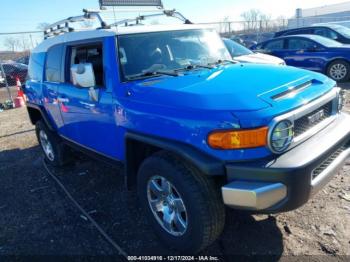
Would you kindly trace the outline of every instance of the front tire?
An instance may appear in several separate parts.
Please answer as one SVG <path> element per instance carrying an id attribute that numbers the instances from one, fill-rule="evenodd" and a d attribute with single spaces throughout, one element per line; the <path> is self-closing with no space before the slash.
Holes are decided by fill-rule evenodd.
<path id="1" fill-rule="evenodd" d="M 218 186 L 215 186 L 215 181 L 206 177 L 198 172 L 194 167 L 174 155 L 164 151 L 161 151 L 146 159 L 142 164 L 138 173 L 138 192 L 140 203 L 159 238 L 168 246 L 186 253 L 196 253 L 205 248 L 218 238 L 222 231 L 224 226 L 225 216 L 225 210 Z"/>
<path id="2" fill-rule="evenodd" d="M 328 66 L 327 71 L 327 76 L 338 82 L 344 82 L 348 80 L 350 76 L 350 67 L 349 63 L 343 60 L 335 60 Z"/>
<path id="3" fill-rule="evenodd" d="M 67 147 L 63 144 L 61 140 L 57 134 L 49 130 L 49 129 L 44 122 L 40 120 L 36 124 L 36 135 L 47 162 L 56 167 L 61 167 L 68 163 L 71 159 L 71 152 L 68 151 Z"/>

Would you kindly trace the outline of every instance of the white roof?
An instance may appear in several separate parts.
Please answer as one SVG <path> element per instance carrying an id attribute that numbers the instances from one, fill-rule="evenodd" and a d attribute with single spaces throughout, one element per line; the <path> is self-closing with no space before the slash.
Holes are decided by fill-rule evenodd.
<path id="1" fill-rule="evenodd" d="M 49 48 L 57 44 L 76 41 L 83 40 L 113 36 L 131 34 L 148 33 L 155 32 L 174 31 L 183 30 L 204 29 L 213 28 L 209 26 L 186 24 L 181 24 L 179 25 L 143 25 L 135 26 L 119 27 L 115 29 L 101 29 L 87 30 L 67 33 L 46 39 L 34 49 L 33 49 L 32 53 L 46 52 Z"/>

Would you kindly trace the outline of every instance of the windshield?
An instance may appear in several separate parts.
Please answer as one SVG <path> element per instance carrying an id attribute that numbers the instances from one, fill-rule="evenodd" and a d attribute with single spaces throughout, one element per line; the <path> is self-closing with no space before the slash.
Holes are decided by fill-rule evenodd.
<path id="1" fill-rule="evenodd" d="M 310 38 L 311 39 L 326 47 L 341 47 L 344 45 L 336 41 L 325 37 L 319 36 L 313 35 L 315 36 L 309 36 Z"/>
<path id="2" fill-rule="evenodd" d="M 207 29 L 198 29 L 193 30 L 169 31 L 164 32 L 146 33 L 123 35 L 118 36 L 119 58 L 124 79 L 129 80 L 137 77 L 148 72 L 167 71 L 171 71 L 185 68 L 189 66 L 204 66 L 211 63 L 215 63 L 220 60 L 227 60 L 231 58 L 225 46 L 215 30 Z"/>
<path id="3" fill-rule="evenodd" d="M 225 45 L 230 53 L 232 57 L 233 58 L 245 55 L 249 55 L 253 53 L 252 51 L 245 47 L 239 44 L 232 40 L 228 39 L 223 39 Z"/>

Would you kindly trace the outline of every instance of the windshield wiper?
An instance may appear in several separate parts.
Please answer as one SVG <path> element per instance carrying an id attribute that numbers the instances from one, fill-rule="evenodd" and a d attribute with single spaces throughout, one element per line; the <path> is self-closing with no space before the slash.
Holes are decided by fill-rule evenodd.
<path id="1" fill-rule="evenodd" d="M 221 65 L 226 63 L 237 64 L 237 61 L 226 59 L 220 59 L 215 62 L 207 64 L 209 65 Z"/>
<path id="2" fill-rule="evenodd" d="M 145 72 L 132 76 L 127 77 L 128 80 L 133 80 L 146 77 L 155 77 L 164 75 L 176 77 L 180 75 L 179 74 L 175 72 L 165 71 L 145 71 Z"/>
<path id="3" fill-rule="evenodd" d="M 177 69 L 174 71 L 189 70 L 194 70 L 200 68 L 210 69 L 214 69 L 214 67 L 210 65 L 206 65 L 194 64 L 190 64 L 183 68 Z"/>

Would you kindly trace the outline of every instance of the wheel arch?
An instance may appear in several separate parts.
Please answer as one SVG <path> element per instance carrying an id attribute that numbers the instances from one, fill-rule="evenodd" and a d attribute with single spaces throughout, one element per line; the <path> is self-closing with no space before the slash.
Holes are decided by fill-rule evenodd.
<path id="1" fill-rule="evenodd" d="M 34 125 L 40 120 L 43 120 L 47 126 L 50 130 L 51 131 L 55 131 L 55 129 L 50 120 L 45 110 L 40 106 L 35 104 L 29 103 L 27 103 L 27 109 L 31 123 Z"/>
<path id="2" fill-rule="evenodd" d="M 328 72 L 329 67 L 333 62 L 337 61 L 341 60 L 339 61 L 344 61 L 348 63 L 350 66 L 350 60 L 344 57 L 335 57 L 331 59 L 332 60 L 327 61 L 324 71 L 325 74 L 329 73 Z"/>
<path id="3" fill-rule="evenodd" d="M 221 176 L 225 174 L 224 163 L 220 160 L 208 155 L 189 145 L 179 142 L 157 137 L 149 136 L 127 132 L 125 140 L 126 145 L 125 154 L 125 168 L 126 184 L 129 189 L 136 184 L 138 171 L 144 159 L 158 151 L 165 150 L 175 154 L 185 161 L 195 166 L 203 174 L 209 176 Z"/>

